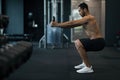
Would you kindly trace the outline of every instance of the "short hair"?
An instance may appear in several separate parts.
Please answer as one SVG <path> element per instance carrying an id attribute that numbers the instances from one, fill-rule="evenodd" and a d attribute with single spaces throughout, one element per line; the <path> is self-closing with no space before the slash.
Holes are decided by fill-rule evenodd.
<path id="1" fill-rule="evenodd" d="M 84 2 L 81 3 L 77 6 L 81 8 L 84 9 L 86 8 L 88 11 L 88 5 Z"/>

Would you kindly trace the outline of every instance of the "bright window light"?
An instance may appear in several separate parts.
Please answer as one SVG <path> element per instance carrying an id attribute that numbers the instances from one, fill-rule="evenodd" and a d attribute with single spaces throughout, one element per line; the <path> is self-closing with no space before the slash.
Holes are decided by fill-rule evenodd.
<path id="1" fill-rule="evenodd" d="M 87 1 L 91 1 L 89 0 L 84 0 Z"/>

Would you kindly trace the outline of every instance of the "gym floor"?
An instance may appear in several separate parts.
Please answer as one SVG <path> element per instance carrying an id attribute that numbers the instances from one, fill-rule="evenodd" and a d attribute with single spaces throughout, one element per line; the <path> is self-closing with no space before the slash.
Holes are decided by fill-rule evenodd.
<path id="1" fill-rule="evenodd" d="M 74 69 L 74 66 L 82 62 L 81 61 L 81 60 L 78 53 L 77 52 L 73 44 L 69 48 L 59 49 L 44 49 L 36 47 L 34 48 L 33 53 L 30 59 L 18 69 L 11 74 L 10 75 L 6 80 L 119 80 L 120 78 L 119 74 L 120 72 L 120 50 L 117 49 L 112 47 L 105 47 L 105 49 L 101 51 L 97 52 L 88 52 L 88 55 L 93 67 L 94 71 L 94 73 L 82 74 L 76 73 L 76 69 Z"/>

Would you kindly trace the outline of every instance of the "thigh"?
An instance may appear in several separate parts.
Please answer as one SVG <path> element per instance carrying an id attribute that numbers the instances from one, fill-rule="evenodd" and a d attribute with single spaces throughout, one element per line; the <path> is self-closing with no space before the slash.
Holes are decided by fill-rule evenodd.
<path id="1" fill-rule="evenodd" d="M 88 38 L 84 38 L 86 39 L 80 39 L 80 40 L 86 51 L 99 51 L 103 49 L 105 45 L 105 43 L 104 39 L 100 38 L 96 39 L 92 39 L 92 40 Z"/>
<path id="2" fill-rule="evenodd" d="M 89 38 L 85 38 L 83 39 L 79 39 L 81 43 L 85 49 L 86 51 L 90 51 L 92 48 L 92 43 L 90 39 Z"/>

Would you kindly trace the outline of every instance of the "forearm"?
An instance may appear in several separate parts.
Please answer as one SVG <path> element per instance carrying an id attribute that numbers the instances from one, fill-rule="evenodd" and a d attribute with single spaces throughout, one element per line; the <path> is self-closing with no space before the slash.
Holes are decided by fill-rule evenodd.
<path id="1" fill-rule="evenodd" d="M 71 28 L 72 26 L 72 25 L 71 21 L 67 21 L 69 22 L 58 23 L 58 27 L 67 28 Z"/>
<path id="2" fill-rule="evenodd" d="M 74 21 L 68 21 L 66 22 L 60 23 L 59 22 L 57 26 L 63 28 L 72 28 L 77 26 L 81 24 L 76 24 L 76 22 Z"/>

